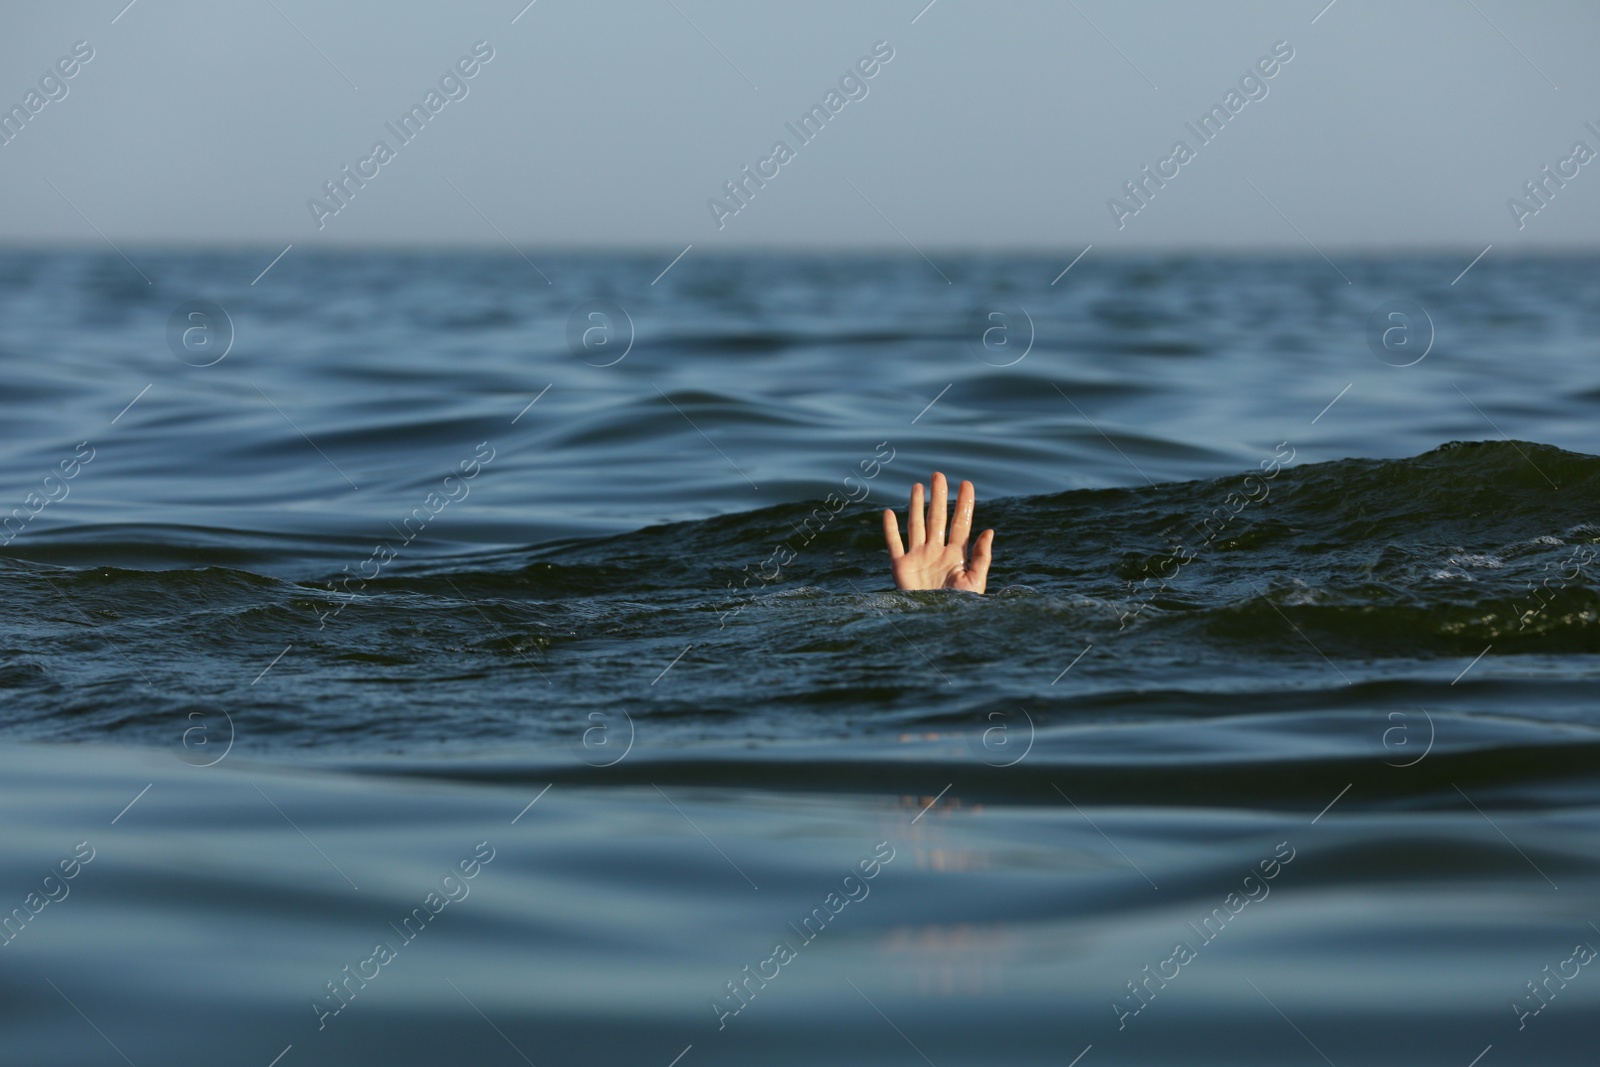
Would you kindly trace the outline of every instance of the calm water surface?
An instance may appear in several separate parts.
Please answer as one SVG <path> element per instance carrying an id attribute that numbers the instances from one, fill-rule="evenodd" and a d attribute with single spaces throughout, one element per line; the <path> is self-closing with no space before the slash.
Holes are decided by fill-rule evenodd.
<path id="1" fill-rule="evenodd" d="M 1593 258 L 1486 259 L 1452 287 L 1459 257 L 1338 261 L 1230 257 L 1083 260 L 1052 286 L 1066 258 L 935 256 L 950 285 L 917 257 L 687 257 L 652 286 L 668 255 L 538 257 L 547 282 L 516 256 L 404 252 L 289 256 L 251 285 L 276 250 L 205 254 L 126 249 L 150 284 L 117 256 L 13 251 L 0 256 L 0 542 L 0 819 L 8 846 L 0 857 L 0 1064 L 659 1063 L 1060 1064 L 1451 1064 L 1590 1064 L 1600 985 L 1583 956 L 1600 943 L 1600 740 L 1593 697 L 1600 649 L 1600 266 Z M 934 469 L 978 483 L 980 523 L 998 530 L 989 597 L 893 592 L 876 515 Z"/>

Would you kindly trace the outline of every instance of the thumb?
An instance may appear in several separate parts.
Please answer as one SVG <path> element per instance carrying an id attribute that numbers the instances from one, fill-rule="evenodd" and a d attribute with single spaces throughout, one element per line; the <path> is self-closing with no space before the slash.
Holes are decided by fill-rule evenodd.
<path id="1" fill-rule="evenodd" d="M 968 576 L 979 592 L 984 590 L 989 569 L 992 559 L 992 545 L 994 537 L 994 531 L 990 529 L 984 531 L 977 540 L 973 548 L 967 570 Z"/>

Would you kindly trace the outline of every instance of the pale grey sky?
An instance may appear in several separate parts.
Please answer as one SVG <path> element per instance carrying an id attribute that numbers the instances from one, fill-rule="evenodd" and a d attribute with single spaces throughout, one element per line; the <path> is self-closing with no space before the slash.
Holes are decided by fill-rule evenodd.
<path id="1" fill-rule="evenodd" d="M 733 249 L 775 245 L 1032 247 L 1064 251 L 1239 246 L 1554 249 L 1600 245 L 1600 162 L 1582 165 L 1540 205 L 1522 187 L 1572 158 L 1575 141 L 1600 152 L 1600 37 L 1600 4 L 1501 0 L 1182 2 L 903 0 L 748 4 L 724 0 L 385 2 L 106 0 L 63 5 L 8 5 L 0 38 L 0 108 L 38 108 L 0 150 L 1 243 L 123 243 L 393 244 L 447 242 L 563 246 Z M 1281 40 L 1293 52 L 1206 144 L 1188 130 Z M 494 56 L 461 82 L 409 144 L 387 130 L 482 40 Z M 307 203 L 346 167 L 358 168 L 381 139 L 395 152 L 321 229 Z M 880 42 L 894 55 L 833 100 L 838 110 L 809 144 L 788 130 Z M 746 165 L 777 171 L 719 230 L 708 202 Z M 1177 172 L 1119 227 L 1107 202 L 1147 166 Z M 69 79 L 40 81 L 82 40 L 94 50 Z M 1517 195 L 1540 211 L 1517 222 L 1506 201 Z M 1182 139 L 1194 158 L 1164 165 Z M 782 139 L 793 157 L 764 164 Z"/>

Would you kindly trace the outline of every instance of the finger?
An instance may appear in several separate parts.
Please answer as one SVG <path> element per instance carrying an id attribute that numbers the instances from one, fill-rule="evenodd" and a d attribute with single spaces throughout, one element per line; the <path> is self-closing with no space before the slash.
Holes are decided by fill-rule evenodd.
<path id="1" fill-rule="evenodd" d="M 945 538 L 948 515 L 948 484 L 944 474 L 935 471 L 932 478 L 932 493 L 929 505 L 927 525 L 928 537 L 934 545 L 941 546 L 946 543 Z"/>
<path id="2" fill-rule="evenodd" d="M 892 561 L 899 559 L 905 554 L 900 535 L 896 513 L 891 509 L 885 509 L 882 516 L 885 539 L 887 548 Z"/>
<path id="3" fill-rule="evenodd" d="M 911 490 L 908 517 L 907 535 L 909 546 L 913 550 L 922 547 L 925 542 L 923 487 L 921 483 L 916 483 Z"/>
<path id="4" fill-rule="evenodd" d="M 969 583 L 974 591 L 982 594 L 985 590 L 987 577 L 992 558 L 992 545 L 995 532 L 991 529 L 983 531 L 974 545 L 967 571 Z"/>
<path id="5" fill-rule="evenodd" d="M 975 508 L 975 487 L 971 481 L 963 481 L 960 486 L 949 536 L 949 544 L 964 546 L 970 534 Z"/>

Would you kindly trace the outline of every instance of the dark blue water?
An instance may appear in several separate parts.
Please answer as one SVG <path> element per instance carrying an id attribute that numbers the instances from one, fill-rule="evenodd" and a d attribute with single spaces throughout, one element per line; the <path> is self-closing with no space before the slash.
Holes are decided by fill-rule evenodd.
<path id="1" fill-rule="evenodd" d="M 1458 281 L 1458 256 L 1343 261 L 1248 258 L 1085 259 L 1052 286 L 1067 258 L 936 256 L 949 285 L 918 257 L 687 257 L 653 285 L 669 255 L 538 257 L 548 283 L 516 256 L 404 252 L 290 255 L 251 285 L 273 254 L 127 251 L 147 281 L 116 256 L 11 251 L 0 257 L 0 589 L 0 826 L 0 1063 L 431 1063 L 1053 1063 L 1443 1063 L 1588 1063 L 1600 982 L 1585 964 L 1596 929 L 1600 492 L 1600 279 L 1594 258 L 1487 259 Z M 979 524 L 998 530 L 989 596 L 893 591 L 877 515 L 935 469 L 977 482 Z"/>

